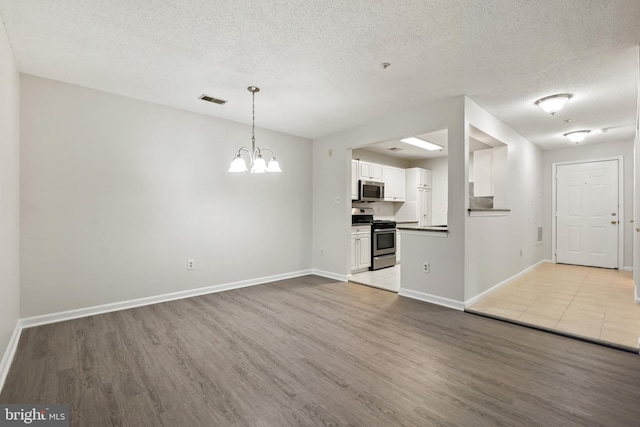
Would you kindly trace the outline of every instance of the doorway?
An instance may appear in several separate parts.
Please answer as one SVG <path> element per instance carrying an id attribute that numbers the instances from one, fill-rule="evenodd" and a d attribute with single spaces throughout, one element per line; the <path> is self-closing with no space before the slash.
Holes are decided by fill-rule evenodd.
<path id="1" fill-rule="evenodd" d="M 554 217 L 552 233 L 553 237 L 554 261 L 558 263 L 598 267 L 622 269 L 623 227 L 622 164 L 621 157 L 586 161 L 553 164 L 553 207 Z"/>

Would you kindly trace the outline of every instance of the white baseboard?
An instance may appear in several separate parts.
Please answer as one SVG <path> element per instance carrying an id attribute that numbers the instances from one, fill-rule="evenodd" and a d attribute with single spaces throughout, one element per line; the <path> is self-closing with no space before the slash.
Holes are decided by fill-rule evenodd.
<path id="1" fill-rule="evenodd" d="M 463 311 L 465 306 L 463 302 L 451 299 L 433 295 L 411 290 L 403 289 L 401 288 L 397 295 L 418 300 L 458 310 Z"/>
<path id="2" fill-rule="evenodd" d="M 311 269 L 293 272 L 240 281 L 183 291 L 136 299 L 72 310 L 61 312 L 29 317 L 21 319 L 22 328 L 26 328 L 69 320 L 116 311 L 192 297 L 267 283 L 275 281 L 298 277 L 313 274 Z"/>
<path id="3" fill-rule="evenodd" d="M 339 281 L 345 282 L 348 280 L 348 276 L 346 275 L 339 274 L 322 270 L 316 269 L 312 269 L 310 273 L 316 275 L 320 276 Z"/>
<path id="4" fill-rule="evenodd" d="M 466 307 L 471 305 L 488 295 L 496 291 L 503 286 L 515 279 L 529 272 L 544 263 L 552 263 L 552 261 L 544 259 L 537 263 L 506 279 L 490 288 L 464 302 L 465 307 Z"/>
<path id="5" fill-rule="evenodd" d="M 623 267 L 622 270 L 625 271 L 629 271 L 633 272 L 634 270 L 634 268 L 633 267 L 625 266 L 627 267 Z"/>
<path id="6" fill-rule="evenodd" d="M 0 363 L 0 393 L 3 387 L 16 351 L 18 345 L 22 330 L 23 329 L 21 320 L 18 320 L 15 327 L 1 362 Z"/>

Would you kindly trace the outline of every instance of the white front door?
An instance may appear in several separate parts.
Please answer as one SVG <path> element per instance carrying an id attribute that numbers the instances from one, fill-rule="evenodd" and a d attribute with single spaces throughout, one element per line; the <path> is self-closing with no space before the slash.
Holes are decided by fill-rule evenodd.
<path id="1" fill-rule="evenodd" d="M 556 171 L 556 262 L 561 263 L 610 268 L 618 268 L 618 232 L 619 222 L 618 159 L 585 163 L 558 165 Z"/>

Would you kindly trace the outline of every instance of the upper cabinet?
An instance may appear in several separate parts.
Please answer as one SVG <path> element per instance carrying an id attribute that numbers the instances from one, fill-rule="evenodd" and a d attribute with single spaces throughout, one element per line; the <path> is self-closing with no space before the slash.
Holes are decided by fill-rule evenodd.
<path id="1" fill-rule="evenodd" d="M 405 170 L 406 174 L 406 185 L 405 202 L 397 210 L 395 216 L 396 221 L 401 222 L 418 222 L 418 226 L 426 226 L 432 224 L 431 206 L 431 171 L 420 168 L 410 168 Z"/>
<path id="2" fill-rule="evenodd" d="M 490 197 L 494 196 L 493 158 L 493 149 L 486 149 L 473 152 L 473 164 L 474 192 L 473 196 L 478 197 Z"/>
<path id="3" fill-rule="evenodd" d="M 359 161 L 359 180 L 375 181 L 382 182 L 383 178 L 383 169 L 382 165 L 374 163 L 363 161 Z"/>
<path id="4" fill-rule="evenodd" d="M 496 148 L 480 150 L 473 152 L 473 172 L 474 192 L 473 197 L 495 197 L 498 204 L 506 206 L 506 199 L 508 176 L 508 147 L 504 145 Z"/>
<path id="5" fill-rule="evenodd" d="M 394 202 L 404 202 L 406 193 L 405 182 L 405 169 L 383 165 L 382 170 L 383 168 L 383 180 L 385 187 L 384 200 Z"/>
<path id="6" fill-rule="evenodd" d="M 410 189 L 417 188 L 431 188 L 431 171 L 426 169 L 418 168 L 410 168 L 406 170 L 406 187 Z"/>
<path id="7" fill-rule="evenodd" d="M 358 160 L 352 159 L 351 164 L 351 196 L 352 200 L 358 200 L 359 194 L 358 182 L 359 170 L 359 164 Z"/>

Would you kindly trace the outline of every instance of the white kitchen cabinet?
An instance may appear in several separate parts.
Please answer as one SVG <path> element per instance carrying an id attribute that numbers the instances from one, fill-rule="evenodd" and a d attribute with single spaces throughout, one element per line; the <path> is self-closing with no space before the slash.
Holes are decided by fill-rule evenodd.
<path id="1" fill-rule="evenodd" d="M 431 171 L 426 169 L 418 168 L 410 168 L 406 170 L 406 185 L 407 189 L 422 187 L 423 188 L 431 188 Z"/>
<path id="2" fill-rule="evenodd" d="M 351 164 L 351 194 L 352 200 L 357 200 L 359 196 L 358 178 L 359 172 L 359 164 L 358 160 L 352 159 Z"/>
<path id="3" fill-rule="evenodd" d="M 352 226 L 351 233 L 351 273 L 368 270 L 371 264 L 371 228 L 370 224 L 365 226 Z"/>
<path id="4" fill-rule="evenodd" d="M 359 180 L 375 181 L 382 182 L 383 178 L 383 168 L 381 164 L 372 163 L 360 160 L 359 163 Z"/>
<path id="5" fill-rule="evenodd" d="M 487 149 L 485 150 L 480 150 L 473 152 L 474 196 L 477 197 L 485 197 L 494 196 L 493 165 L 493 149 Z"/>
<path id="6" fill-rule="evenodd" d="M 394 202 L 404 202 L 405 200 L 406 189 L 405 170 L 400 168 L 383 165 L 383 181 L 385 185 L 385 189 L 384 200 Z"/>
<path id="7" fill-rule="evenodd" d="M 418 186 L 421 187 L 427 188 L 431 188 L 431 171 L 429 170 L 418 168 Z"/>
<path id="8" fill-rule="evenodd" d="M 406 186 L 405 201 L 396 212 L 395 219 L 399 222 L 418 222 L 420 226 L 428 225 L 432 225 L 431 200 L 431 171 L 420 168 L 410 168 L 406 170 Z"/>
<path id="9" fill-rule="evenodd" d="M 432 225 L 431 212 L 431 199 L 432 201 L 431 189 L 425 188 L 418 188 L 418 201 L 417 205 L 418 211 L 418 226 L 422 227 Z"/>

